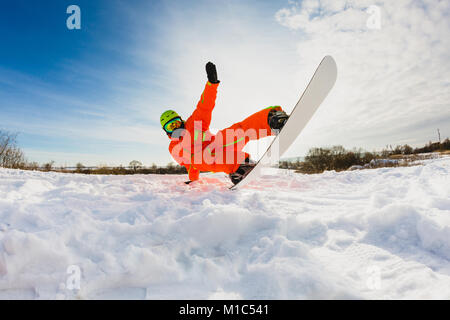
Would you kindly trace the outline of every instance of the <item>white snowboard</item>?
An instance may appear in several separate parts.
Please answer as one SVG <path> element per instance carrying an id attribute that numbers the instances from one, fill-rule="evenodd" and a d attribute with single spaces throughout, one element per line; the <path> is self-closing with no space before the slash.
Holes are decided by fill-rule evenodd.
<path id="1" fill-rule="evenodd" d="M 295 140 L 310 120 L 315 112 L 326 97 L 334 85 L 337 77 L 337 67 L 334 59 L 330 56 L 325 56 L 320 63 L 308 85 L 290 115 L 287 122 L 279 133 L 272 142 L 267 150 L 250 173 L 242 180 L 229 189 L 234 190 L 243 186 L 254 180 L 260 176 L 262 168 L 278 160 L 287 150 Z"/>

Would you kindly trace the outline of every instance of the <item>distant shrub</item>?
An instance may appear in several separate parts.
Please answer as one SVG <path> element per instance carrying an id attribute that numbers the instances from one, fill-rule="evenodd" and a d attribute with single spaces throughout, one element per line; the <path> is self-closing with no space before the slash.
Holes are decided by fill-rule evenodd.
<path id="1" fill-rule="evenodd" d="M 442 144 L 438 142 L 432 143 L 430 140 L 429 143 L 425 146 L 421 148 L 415 148 L 413 152 L 413 153 L 417 154 L 418 153 L 429 153 L 435 151 L 441 150 L 441 146 Z M 447 141 L 448 139 L 448 138 L 446 139 Z M 445 144 L 445 139 L 444 141 Z"/>
<path id="2" fill-rule="evenodd" d="M 183 174 L 187 173 L 186 167 L 172 164 L 170 164 L 164 167 L 159 167 L 155 164 L 148 168 L 145 168 L 142 164 L 138 166 L 123 167 L 122 165 L 117 167 L 107 167 L 105 164 L 95 168 L 85 168 L 87 167 L 77 165 L 76 173 L 89 174 L 115 175 L 145 174 Z"/>
<path id="3" fill-rule="evenodd" d="M 40 166 L 39 165 L 37 162 L 29 162 L 31 163 L 26 163 L 25 168 L 23 169 L 32 170 L 38 170 Z"/>
<path id="4" fill-rule="evenodd" d="M 446 138 L 440 145 L 442 150 L 450 150 L 450 142 L 449 138 Z"/>
<path id="5" fill-rule="evenodd" d="M 80 163 L 80 162 L 76 164 L 76 172 L 81 173 L 85 167 L 82 163 Z"/>
<path id="6" fill-rule="evenodd" d="M 43 168 L 44 171 L 51 171 L 53 168 L 55 162 L 54 161 L 50 161 L 50 162 L 44 164 L 42 168 Z"/>
<path id="7" fill-rule="evenodd" d="M 391 154 L 397 155 L 402 154 L 402 147 L 398 145 L 397 145 Z"/>
<path id="8" fill-rule="evenodd" d="M 373 160 L 376 156 L 370 152 L 366 152 L 361 149 L 357 149 L 350 151 L 341 146 L 334 146 L 330 148 L 316 148 L 310 149 L 304 161 L 297 164 L 297 172 L 306 173 L 320 173 L 326 170 L 334 170 L 339 171 L 346 170 L 354 165 L 363 165 Z"/>
<path id="9" fill-rule="evenodd" d="M 397 155 L 407 155 L 412 154 L 414 153 L 414 149 L 410 146 L 407 144 L 406 144 L 402 146 L 401 145 L 397 145 L 394 149 L 384 154 L 384 156 Z"/>
<path id="10" fill-rule="evenodd" d="M 412 154 L 413 152 L 413 148 L 410 146 L 406 144 L 402 147 L 402 154 L 407 155 Z"/>
<path id="11" fill-rule="evenodd" d="M 24 155 L 21 149 L 17 146 L 16 142 L 17 134 L 12 133 L 0 130 L 0 167 L 11 168 L 25 168 L 26 162 Z"/>
<path id="12" fill-rule="evenodd" d="M 142 168 L 142 163 L 140 161 L 134 160 L 129 163 L 130 168 L 131 166 L 132 168 L 136 173 L 137 170 Z"/>

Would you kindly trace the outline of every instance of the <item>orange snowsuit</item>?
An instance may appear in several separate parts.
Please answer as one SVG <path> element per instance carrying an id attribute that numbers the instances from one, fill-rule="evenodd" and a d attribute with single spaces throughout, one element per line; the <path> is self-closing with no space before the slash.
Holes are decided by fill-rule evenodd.
<path id="1" fill-rule="evenodd" d="M 220 131 L 214 136 L 209 130 L 211 115 L 214 107 L 217 94 L 218 83 L 214 85 L 208 81 L 195 110 L 192 114 L 186 121 L 184 127 L 184 131 L 180 137 L 171 137 L 171 141 L 169 146 L 169 150 L 173 158 L 181 165 L 185 166 L 191 181 L 198 180 L 200 171 L 234 173 L 240 165 L 249 155 L 242 150 L 248 141 L 259 139 L 273 134 L 267 120 L 269 111 L 274 108 L 281 111 L 281 107 L 277 106 L 266 108 L 227 128 Z"/>

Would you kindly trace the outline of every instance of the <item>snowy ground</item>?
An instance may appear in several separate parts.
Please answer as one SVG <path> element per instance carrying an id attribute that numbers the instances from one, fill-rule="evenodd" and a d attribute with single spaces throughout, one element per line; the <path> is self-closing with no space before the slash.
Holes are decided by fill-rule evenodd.
<path id="1" fill-rule="evenodd" d="M 279 175 L 268 174 L 242 190 L 228 191 L 229 181 L 223 174 L 205 174 L 200 182 L 184 186 L 185 176 L 140 175 L 130 176 L 103 176 L 50 173 L 0 169 L 0 299 L 20 298 L 31 299 L 78 299 L 116 298 L 147 299 L 307 299 L 340 298 L 386 299 L 427 298 L 450 299 L 450 157 L 425 161 L 423 166 L 377 169 L 315 175 L 290 174 L 278 169 Z"/>

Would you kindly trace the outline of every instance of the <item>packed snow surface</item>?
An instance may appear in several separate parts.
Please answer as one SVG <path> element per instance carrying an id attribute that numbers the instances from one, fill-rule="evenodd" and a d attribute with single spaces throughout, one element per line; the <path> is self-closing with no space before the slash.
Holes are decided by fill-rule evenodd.
<path id="1" fill-rule="evenodd" d="M 424 165 L 304 175 L 278 169 L 269 169 L 260 179 L 237 191 L 229 191 L 230 182 L 224 174 L 202 174 L 200 181 L 185 186 L 186 175 L 166 175 L 105 176 L 53 173 L 0 169 L 0 299 L 318 299 L 450 299 L 450 157 L 424 161 Z"/>

